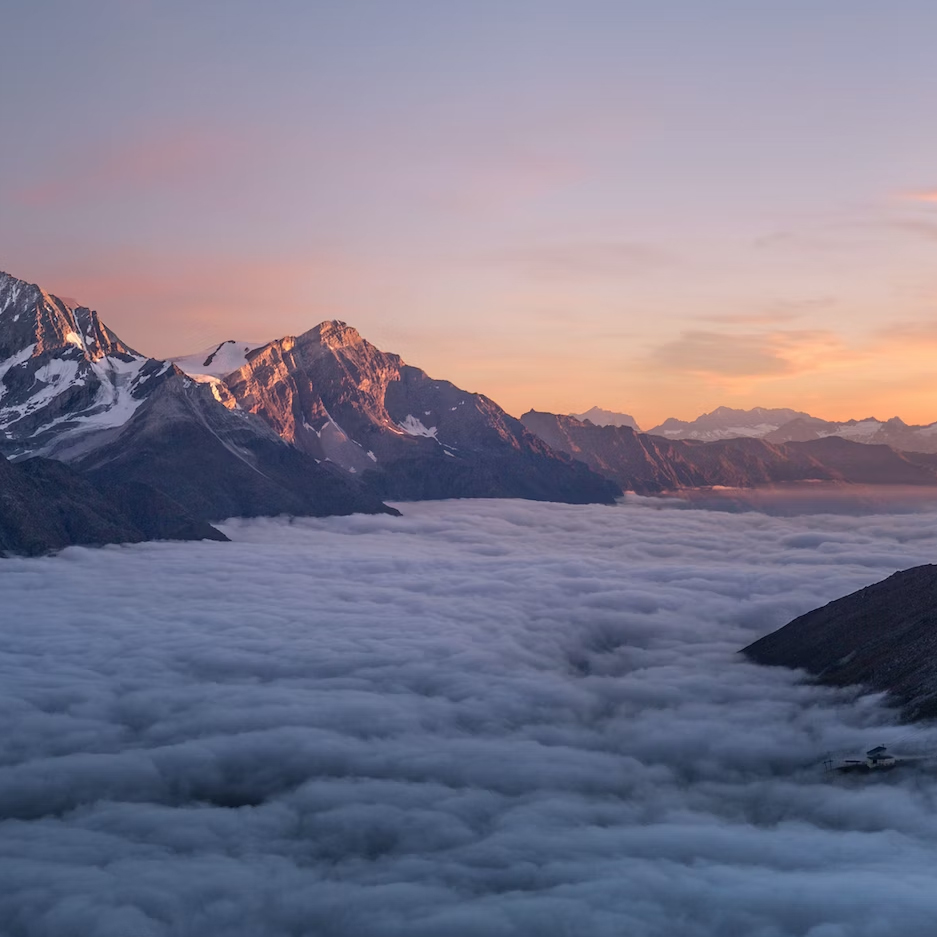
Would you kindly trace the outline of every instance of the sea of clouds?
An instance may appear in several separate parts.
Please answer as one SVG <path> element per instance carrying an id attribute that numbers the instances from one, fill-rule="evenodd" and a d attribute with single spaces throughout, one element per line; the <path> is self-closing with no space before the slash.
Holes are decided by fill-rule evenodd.
<path id="1" fill-rule="evenodd" d="M 735 651 L 807 610 L 937 555 L 937 514 L 778 517 L 710 512 L 636 498 L 615 508 L 481 501 L 400 505 L 406 516 L 231 522 L 225 528 L 234 543 L 154 544 L 66 551 L 55 558 L 0 560 L 0 933 L 5 937 L 706 937 L 933 936 L 937 927 L 937 775 L 920 768 L 868 780 L 830 779 L 819 766 L 828 751 L 838 758 L 884 742 L 919 752 L 937 749 L 937 729 L 901 727 L 879 699 L 799 684 L 796 674 L 746 664 Z"/>

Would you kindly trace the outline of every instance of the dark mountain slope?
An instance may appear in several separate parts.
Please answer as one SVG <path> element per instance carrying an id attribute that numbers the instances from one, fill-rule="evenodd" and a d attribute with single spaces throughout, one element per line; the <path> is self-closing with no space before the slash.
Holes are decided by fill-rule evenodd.
<path id="1" fill-rule="evenodd" d="M 208 524 L 196 522 L 176 503 L 154 491 L 138 486 L 116 485 L 103 490 L 61 462 L 38 458 L 12 463 L 0 456 L 0 552 L 36 555 L 60 549 L 70 545 L 101 545 L 109 543 L 137 542 L 149 539 L 227 539 Z"/>
<path id="2" fill-rule="evenodd" d="M 756 663 L 805 669 L 825 684 L 839 686 L 862 684 L 874 690 L 886 691 L 909 719 L 937 718 L 937 565 L 925 565 L 896 573 L 884 580 L 808 613 L 743 649 L 742 653 Z"/>
<path id="3" fill-rule="evenodd" d="M 199 519 L 218 520 L 233 516 L 255 516 L 285 514 L 323 516 L 333 514 L 396 512 L 381 503 L 374 494 L 286 444 L 260 420 L 245 411 L 222 406 L 214 395 L 222 393 L 217 386 L 194 383 L 180 373 L 153 393 L 115 437 L 74 464 L 96 483 L 114 486 L 138 483 L 163 493 Z"/>

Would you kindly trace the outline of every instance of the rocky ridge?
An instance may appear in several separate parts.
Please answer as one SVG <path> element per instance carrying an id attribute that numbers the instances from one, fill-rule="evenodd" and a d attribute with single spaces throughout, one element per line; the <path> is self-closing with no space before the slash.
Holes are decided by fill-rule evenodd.
<path id="1" fill-rule="evenodd" d="M 329 320 L 299 336 L 279 339 L 249 353 L 243 367 L 222 379 L 231 397 L 227 402 L 259 417 L 292 446 L 322 463 L 326 461 L 359 478 L 382 497 L 404 500 L 457 497 L 515 497 L 577 503 L 612 502 L 620 492 L 615 484 L 590 471 L 585 465 L 553 450 L 484 395 L 468 392 L 404 363 L 398 355 L 382 352 L 344 322 Z"/>
<path id="2" fill-rule="evenodd" d="M 158 539 L 194 540 L 199 539 L 226 540 L 225 536 L 205 522 L 196 520 L 180 505 L 157 490 L 133 483 L 99 485 L 59 461 L 37 458 L 13 463 L 0 456 L 0 554 L 38 555 L 72 545 L 98 545 Z"/>
<path id="3" fill-rule="evenodd" d="M 234 515 L 395 513 L 382 498 L 519 497 L 576 502 L 612 502 L 619 488 L 580 463 L 552 450 L 488 398 L 436 380 L 371 345 L 343 322 L 326 322 L 297 337 L 288 337 L 263 345 L 226 341 L 200 355 L 177 359 L 192 375 L 171 362 L 148 358 L 123 343 L 91 310 L 5 274 L 0 275 L 0 454 L 17 462 L 10 478 L 38 472 L 36 457 L 50 457 L 68 464 L 74 476 L 112 500 L 122 519 L 97 539 L 108 543 L 121 529 L 128 540 L 212 530 L 208 522 Z M 56 535 L 47 543 L 86 542 Z M 71 475 L 59 477 L 67 490 Z"/>
<path id="4" fill-rule="evenodd" d="M 758 664 L 803 669 L 823 684 L 834 686 L 858 685 L 887 694 L 909 720 L 937 718 L 937 565 L 926 565 L 898 572 L 886 579 L 805 614 L 741 650 L 744 655 Z"/>

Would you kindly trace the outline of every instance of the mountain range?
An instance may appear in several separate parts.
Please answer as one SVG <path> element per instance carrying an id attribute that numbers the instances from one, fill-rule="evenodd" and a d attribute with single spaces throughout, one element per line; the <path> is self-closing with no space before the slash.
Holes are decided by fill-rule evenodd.
<path id="1" fill-rule="evenodd" d="M 280 514 L 317 515 L 397 511 L 383 503 L 384 498 L 515 497 L 583 503 L 611 503 L 620 492 L 615 484 L 545 444 L 488 398 L 437 380 L 370 344 L 344 322 L 324 322 L 304 334 L 264 344 L 226 342 L 199 355 L 164 361 L 145 356 L 123 343 L 92 310 L 0 273 L 0 455 L 18 464 L 4 468 L 11 479 L 51 459 L 70 468 L 58 478 L 63 488 L 93 485 L 97 491 L 137 493 L 118 499 L 130 516 L 77 542 L 142 539 L 162 527 L 146 515 L 154 506 L 180 521 L 165 528 L 193 535 L 226 517 Z M 22 505 L 29 503 L 28 484 L 18 497 Z M 34 542 L 45 542 L 37 526 Z"/>
<path id="2" fill-rule="evenodd" d="M 646 494 L 704 487 L 748 488 L 760 485 L 808 481 L 825 481 L 851 484 L 937 486 L 937 454 L 902 452 L 884 445 L 868 445 L 834 436 L 802 442 L 776 443 L 756 438 L 733 438 L 708 442 L 689 439 L 668 439 L 648 433 L 638 433 L 628 426 L 599 426 L 567 416 L 531 410 L 521 417 L 523 424 L 554 448 L 586 463 L 593 470 L 616 482 L 625 490 Z"/>
<path id="3" fill-rule="evenodd" d="M 670 418 L 648 430 L 648 434 L 673 439 L 690 439 L 707 442 L 735 438 L 760 438 L 772 443 L 805 442 L 834 436 L 866 444 L 891 446 L 896 449 L 916 452 L 937 453 L 937 423 L 925 425 L 908 425 L 897 416 L 884 421 L 873 417 L 836 422 L 819 419 L 804 412 L 783 408 L 770 409 L 758 407 L 748 410 L 720 407 L 691 421 Z M 588 412 L 576 418 L 590 420 L 597 425 L 613 424 L 611 419 L 593 419 Z M 636 425 L 628 419 L 618 425 Z M 612 413 L 592 408 L 602 414 Z"/>
<path id="4" fill-rule="evenodd" d="M 805 442 L 834 436 L 865 444 L 886 445 L 899 450 L 937 454 L 937 423 L 910 426 L 897 417 L 882 420 L 872 417 L 842 421 L 827 421 L 804 412 L 786 408 L 765 408 L 739 409 L 719 407 L 690 421 L 670 418 L 644 432 L 669 439 L 683 439 L 707 442 L 744 438 L 763 439 L 771 443 Z M 629 426 L 638 432 L 642 432 L 632 415 L 594 406 L 590 410 L 570 416 L 580 421 L 588 421 L 597 426 Z"/>
<path id="5" fill-rule="evenodd" d="M 693 439 L 701 441 L 712 441 L 733 438 L 763 438 L 778 430 L 792 421 L 803 418 L 810 419 L 808 414 L 790 409 L 773 409 L 757 407 L 749 410 L 720 407 L 711 412 L 703 414 L 691 422 L 670 418 L 647 431 L 651 435 L 660 436 L 670 439 Z"/>
<path id="6" fill-rule="evenodd" d="M 130 348 L 89 308 L 0 273 L 0 454 L 5 482 L 0 509 L 0 550 L 34 552 L 65 545 L 169 537 L 221 536 L 210 524 L 231 516 L 399 513 L 384 501 L 466 497 L 510 497 L 578 503 L 612 503 L 623 489 L 647 493 L 715 486 L 749 487 L 779 482 L 814 480 L 937 486 L 937 456 L 873 443 L 886 430 L 896 438 L 927 439 L 927 427 L 907 427 L 895 419 L 874 429 L 867 420 L 845 424 L 845 439 L 803 412 L 788 410 L 716 410 L 691 424 L 668 420 L 659 429 L 670 437 L 640 432 L 630 415 L 592 408 L 585 419 L 533 411 L 516 420 L 489 398 L 436 378 L 373 345 L 343 321 L 325 321 L 299 335 L 262 343 L 228 340 L 196 354 L 161 361 Z M 679 438 L 685 432 L 729 438 Z"/>

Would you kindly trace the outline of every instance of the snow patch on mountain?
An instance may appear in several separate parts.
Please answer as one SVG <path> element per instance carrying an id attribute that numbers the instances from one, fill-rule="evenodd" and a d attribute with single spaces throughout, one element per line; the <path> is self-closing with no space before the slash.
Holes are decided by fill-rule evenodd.
<path id="1" fill-rule="evenodd" d="M 437 426 L 427 427 L 417 418 L 410 413 L 405 419 L 397 424 L 399 428 L 409 435 L 426 437 L 436 439 L 437 437 Z"/>
<path id="2" fill-rule="evenodd" d="M 201 382 L 209 382 L 213 379 L 220 379 L 240 369 L 247 361 L 247 354 L 267 343 L 246 342 L 234 340 L 227 340 L 197 353 L 168 359 L 190 377 Z"/>
<path id="3" fill-rule="evenodd" d="M 858 440 L 872 436 L 882 428 L 883 423 L 874 419 L 865 419 L 852 424 L 844 424 L 837 427 L 832 431 L 823 432 L 822 436 L 830 436 L 834 435 L 849 439 Z"/>
<path id="4" fill-rule="evenodd" d="M 0 449 L 6 456 L 58 455 L 75 445 L 76 437 L 121 425 L 129 419 L 147 396 L 155 378 L 167 375 L 172 365 L 141 355 L 122 343 L 89 308 L 77 307 L 32 285 L 0 273 Z"/>

